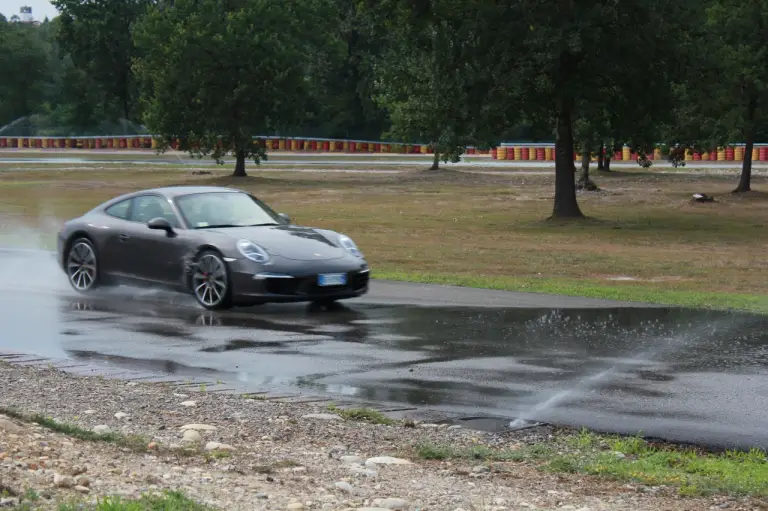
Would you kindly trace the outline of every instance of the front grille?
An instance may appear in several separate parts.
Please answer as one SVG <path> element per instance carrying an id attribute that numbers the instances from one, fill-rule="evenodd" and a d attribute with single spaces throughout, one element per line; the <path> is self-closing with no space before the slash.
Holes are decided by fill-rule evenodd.
<path id="1" fill-rule="evenodd" d="M 265 288 L 268 293 L 282 295 L 328 295 L 335 294 L 346 291 L 357 291 L 365 288 L 369 281 L 369 273 L 347 272 L 347 284 L 340 286 L 317 286 L 317 275 L 287 279 L 289 278 L 265 278 Z"/>

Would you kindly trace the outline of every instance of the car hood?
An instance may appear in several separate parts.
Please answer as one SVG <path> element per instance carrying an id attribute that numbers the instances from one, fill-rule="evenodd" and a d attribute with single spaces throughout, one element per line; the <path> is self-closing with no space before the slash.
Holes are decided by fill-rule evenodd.
<path id="1" fill-rule="evenodd" d="M 330 239 L 314 229 L 306 227 L 278 225 L 274 226 L 240 227 L 206 229 L 206 231 L 228 236 L 234 240 L 247 239 L 259 245 L 272 254 L 288 259 L 306 261 L 314 261 L 336 259 L 343 257 L 347 254 L 346 250 L 335 245 Z"/>

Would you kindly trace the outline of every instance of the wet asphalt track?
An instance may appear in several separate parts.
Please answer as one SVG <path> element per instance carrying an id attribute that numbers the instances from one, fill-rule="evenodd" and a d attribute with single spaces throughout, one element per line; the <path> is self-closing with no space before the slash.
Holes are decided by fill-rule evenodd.
<path id="1" fill-rule="evenodd" d="M 347 302 L 346 309 L 314 312 L 305 305 L 269 306 L 214 314 L 197 308 L 191 298 L 173 294 L 119 289 L 88 300 L 73 294 L 48 253 L 0 251 L 0 299 L 3 313 L 0 350 L 90 361 L 108 360 L 112 367 L 212 378 L 236 385 L 242 391 L 292 391 L 418 406 L 472 416 L 518 417 L 618 432 L 638 432 L 671 440 L 725 446 L 768 446 L 768 318 L 646 307 L 595 300 L 375 282 L 370 296 Z"/>

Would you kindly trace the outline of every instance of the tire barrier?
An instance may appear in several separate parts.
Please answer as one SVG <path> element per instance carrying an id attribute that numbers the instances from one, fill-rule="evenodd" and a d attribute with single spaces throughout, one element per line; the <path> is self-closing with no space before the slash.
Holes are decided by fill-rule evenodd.
<path id="1" fill-rule="evenodd" d="M 263 144 L 269 152 L 339 153 L 354 154 L 385 154 L 422 155 L 433 154 L 432 148 L 425 144 L 409 144 L 375 141 L 290 137 L 254 137 L 254 144 Z M 121 150 L 157 150 L 157 140 L 151 135 L 129 135 L 124 136 L 76 137 L 0 137 L 0 148 L 56 150 L 54 149 Z M 465 155 L 472 156 L 488 156 L 492 159 L 506 161 L 555 161 L 554 143 L 502 143 L 498 148 L 483 150 L 473 147 L 466 148 Z M 702 152 L 686 150 L 683 155 L 683 161 L 714 161 L 718 162 L 743 161 L 745 153 L 744 144 L 733 144 L 728 146 L 714 148 Z M 612 154 L 612 161 L 637 161 L 638 155 L 626 146 Z M 752 161 L 768 161 L 768 144 L 755 144 L 752 153 Z M 660 148 L 656 148 L 646 156 L 650 161 L 666 159 Z M 180 144 L 178 139 L 171 142 L 171 148 L 177 150 Z M 574 153 L 574 161 L 582 159 L 578 153 Z M 591 158 L 593 162 L 598 159 L 594 153 Z"/>
<path id="2" fill-rule="evenodd" d="M 408 144 L 374 141 L 303 138 L 264 137 L 254 137 L 254 144 L 263 144 L 269 152 L 313 152 L 317 153 L 384 154 L 433 154 L 433 150 L 426 144 Z M 90 149 L 94 150 L 105 149 L 128 149 L 132 150 L 143 149 L 157 149 L 157 141 L 152 135 L 133 135 L 131 136 L 75 137 L 0 137 L 0 148 L 31 149 Z M 469 146 L 464 153 L 468 155 L 489 155 L 491 150 L 482 150 Z M 177 150 L 180 144 L 178 139 L 172 141 L 170 145 L 172 149 Z"/>
<path id="3" fill-rule="evenodd" d="M 497 160 L 522 161 L 555 161 L 554 144 L 532 143 L 528 144 L 518 143 L 503 143 L 497 148 L 490 150 L 491 158 Z M 743 161 L 745 152 L 745 144 L 734 144 L 729 146 L 714 148 L 709 151 L 701 152 L 686 150 L 683 156 L 684 161 Z M 639 155 L 625 145 L 621 150 L 614 152 L 611 156 L 612 161 L 636 161 Z M 768 161 L 768 144 L 755 144 L 752 153 L 752 161 Z M 660 148 L 656 148 L 646 155 L 650 161 L 667 159 Z M 574 161 L 580 161 L 581 155 L 574 152 Z M 591 162 L 597 161 L 597 154 L 591 154 Z"/>

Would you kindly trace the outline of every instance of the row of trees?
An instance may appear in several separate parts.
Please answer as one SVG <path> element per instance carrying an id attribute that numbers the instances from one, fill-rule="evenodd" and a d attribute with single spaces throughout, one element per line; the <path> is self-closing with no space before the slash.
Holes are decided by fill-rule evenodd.
<path id="1" fill-rule="evenodd" d="M 178 138 L 189 153 L 220 158 L 226 150 L 237 156 L 235 175 L 245 175 L 245 161 L 266 158 L 265 150 L 252 142 L 254 133 L 389 139 L 430 143 L 435 151 L 434 169 L 442 161 L 456 161 L 468 144 L 487 147 L 509 138 L 556 139 L 556 187 L 553 217 L 581 217 L 576 197 L 577 185 L 589 186 L 589 155 L 599 153 L 601 168 L 608 169 L 612 152 L 626 143 L 642 157 L 661 140 L 671 147 L 670 159 L 680 159 L 684 148 L 703 150 L 735 140 L 747 143 L 738 193 L 750 190 L 752 143 L 767 136 L 768 0 L 515 0 L 97 0 L 53 0 L 62 15 L 37 27 L 0 20 L 0 64 L 7 78 L 0 85 L 0 124 L 37 113 L 50 125 L 103 130 L 104 122 L 137 122 L 167 140 Z M 576 181 L 572 156 L 575 150 L 583 155 L 582 173 Z"/>

